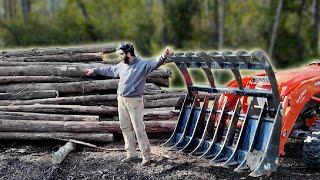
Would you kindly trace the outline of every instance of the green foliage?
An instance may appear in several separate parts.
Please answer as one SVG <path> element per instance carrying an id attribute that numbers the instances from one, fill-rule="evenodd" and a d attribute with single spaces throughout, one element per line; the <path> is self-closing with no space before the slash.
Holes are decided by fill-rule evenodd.
<path id="1" fill-rule="evenodd" d="M 198 3 L 200 3 L 196 0 L 177 0 L 175 1 L 170 1 L 166 10 L 168 15 L 168 26 L 170 34 L 169 37 L 169 42 L 173 44 L 178 48 L 183 48 L 186 41 L 191 39 L 193 31 L 193 27 L 191 24 L 191 20 L 193 15 L 199 10 L 198 7 Z"/>
<path id="2" fill-rule="evenodd" d="M 12 1 L 15 11 L 12 17 L 2 15 L 7 11 L 2 0 L 0 0 L 0 48 L 13 47 L 76 44 L 82 44 L 99 42 L 130 41 L 135 43 L 139 53 L 145 56 L 154 56 L 167 45 L 171 45 L 180 50 L 187 49 L 211 50 L 217 48 L 218 41 L 217 34 L 216 14 L 221 15 L 221 1 L 217 4 L 213 1 L 187 0 L 178 0 L 174 1 L 166 0 L 157 1 L 153 0 L 94 0 L 90 1 L 80 0 L 62 0 L 52 13 L 48 7 L 48 1 L 32 1 L 31 11 L 27 17 L 23 16 L 21 5 L 17 0 Z M 233 49 L 261 49 L 267 51 L 269 47 L 272 29 L 275 18 L 278 1 L 270 0 L 248 0 L 244 1 L 227 1 L 224 22 L 224 48 Z M 319 58 L 319 50 L 314 54 L 312 44 L 312 15 L 313 1 L 306 1 L 295 0 L 291 1 L 284 1 L 280 22 L 278 27 L 273 59 L 275 65 L 279 67 L 286 67 L 302 61 L 308 61 L 308 58 Z M 81 8 L 81 2 L 87 13 L 87 17 Z M 202 76 L 196 73 L 197 78 Z M 214 9 L 219 10 L 217 14 Z"/>

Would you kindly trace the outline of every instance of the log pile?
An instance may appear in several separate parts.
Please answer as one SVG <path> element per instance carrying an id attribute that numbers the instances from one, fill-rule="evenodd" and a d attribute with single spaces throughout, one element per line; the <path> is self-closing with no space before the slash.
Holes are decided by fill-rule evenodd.
<path id="1" fill-rule="evenodd" d="M 19 139 L 23 140 L 28 139 L 40 139 L 61 138 L 66 139 L 70 138 L 85 141 L 94 141 L 105 142 L 112 141 L 112 134 L 121 134 L 118 119 L 116 90 L 118 85 L 119 79 L 97 76 L 86 76 L 85 69 L 98 67 L 115 65 L 120 60 L 111 60 L 105 58 L 105 54 L 116 52 L 116 44 L 108 44 L 106 45 L 96 46 L 61 48 L 40 48 L 10 51 L 0 51 L 0 139 Z M 169 87 L 170 70 L 158 69 L 147 76 L 147 82 L 144 94 L 144 107 L 145 105 L 144 117 L 147 134 L 169 134 L 172 132 L 179 114 L 179 109 L 185 96 L 185 92 L 181 91 L 164 91 L 160 87 Z"/>

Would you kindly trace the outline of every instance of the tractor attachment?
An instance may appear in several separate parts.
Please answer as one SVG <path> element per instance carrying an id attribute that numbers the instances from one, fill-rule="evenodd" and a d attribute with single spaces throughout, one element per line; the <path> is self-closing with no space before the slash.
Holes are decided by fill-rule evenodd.
<path id="1" fill-rule="evenodd" d="M 221 53 L 215 52 L 180 53 L 170 57 L 170 60 L 176 64 L 184 77 L 188 91 L 183 104 L 175 130 L 171 136 L 163 146 L 169 147 L 170 150 L 177 150 L 208 159 L 214 165 L 228 168 L 232 168 L 236 171 L 246 171 L 250 172 L 250 176 L 258 177 L 276 171 L 278 163 L 279 142 L 281 126 L 281 106 L 276 78 L 272 67 L 268 59 L 262 51 L 255 51 L 250 53 L 243 51 L 234 52 L 225 51 Z M 227 85 L 222 87 L 215 85 L 212 69 L 230 69 L 235 79 Z M 197 85 L 193 83 L 191 76 L 188 70 L 190 68 L 198 68 L 203 70 L 208 80 L 209 85 Z M 263 70 L 266 72 L 258 76 L 242 78 L 239 70 Z"/>

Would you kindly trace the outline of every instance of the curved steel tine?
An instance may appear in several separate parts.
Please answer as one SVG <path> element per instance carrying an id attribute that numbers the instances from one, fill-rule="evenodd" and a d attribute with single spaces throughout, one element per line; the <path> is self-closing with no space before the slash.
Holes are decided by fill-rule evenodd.
<path id="1" fill-rule="evenodd" d="M 179 141 L 178 133 L 182 133 L 183 125 L 184 127 L 185 116 L 187 116 L 188 112 L 187 105 L 190 103 L 188 99 L 187 94 L 184 99 L 184 101 L 180 112 L 176 126 L 172 134 L 168 140 L 164 143 L 159 146 L 165 147 L 169 147 L 172 146 L 177 143 L 178 139 Z"/>
<path id="2" fill-rule="evenodd" d="M 193 52 L 187 52 L 184 54 L 187 58 L 188 57 L 195 55 L 195 53 Z"/>
<path id="3" fill-rule="evenodd" d="M 174 56 L 179 57 L 183 56 L 185 54 L 180 52 L 179 53 L 175 53 Z"/>
<path id="4" fill-rule="evenodd" d="M 220 96 L 221 95 L 214 97 L 214 101 L 212 106 L 208 117 L 207 118 L 204 131 L 203 132 L 200 142 L 196 148 L 190 153 L 193 155 L 201 155 L 205 152 L 207 148 L 205 146 L 206 142 L 204 141 L 209 140 L 210 140 L 213 138 L 214 132 L 214 118 L 216 114 L 216 112 L 215 111 L 218 106 L 218 100 Z"/>
<path id="5" fill-rule="evenodd" d="M 251 63 L 253 61 L 252 57 L 248 52 L 244 51 L 238 51 L 235 53 L 239 59 L 245 63 Z"/>
<path id="6" fill-rule="evenodd" d="M 197 95 L 196 94 L 194 101 L 193 101 L 190 113 L 188 115 L 184 125 L 183 131 L 181 135 L 179 140 L 169 149 L 173 150 L 177 150 L 181 149 L 186 146 L 186 142 L 188 141 L 188 137 L 187 137 L 191 129 L 195 119 L 196 120 L 197 120 L 198 112 L 199 112 L 198 107 L 200 106 L 200 102 L 198 100 L 199 96 Z"/>
<path id="7" fill-rule="evenodd" d="M 275 117 L 273 126 L 270 131 L 273 132 L 269 135 L 266 147 L 264 150 L 263 154 L 263 158 L 261 162 L 259 164 L 249 175 L 254 177 L 258 177 L 267 174 L 269 174 L 276 171 L 278 166 L 278 157 L 280 133 L 281 124 L 282 118 L 281 112 L 282 108 L 282 103 L 280 103 L 278 107 L 276 116 Z"/>
<path id="8" fill-rule="evenodd" d="M 222 54 L 226 60 L 227 60 L 232 63 L 233 63 L 233 64 L 238 62 L 238 60 L 237 56 L 230 51 L 226 51 L 222 52 Z"/>
<path id="9" fill-rule="evenodd" d="M 198 65 L 198 61 L 200 61 L 196 59 L 198 58 L 196 57 L 194 52 L 186 52 L 184 55 L 184 57 L 188 58 L 186 60 L 189 68 L 199 68 Z"/>
<path id="10" fill-rule="evenodd" d="M 228 149 L 230 145 L 231 144 L 234 137 L 237 124 L 238 120 L 237 114 L 239 114 L 241 109 L 241 104 L 240 99 L 238 99 L 234 110 L 233 111 L 233 112 L 230 123 L 221 148 L 220 150 L 217 154 L 210 162 L 217 163 L 217 165 L 224 165 L 221 163 L 227 161 L 232 153 L 228 153 Z M 232 149 L 233 152 L 236 149 Z"/>
<path id="11" fill-rule="evenodd" d="M 210 68 L 216 67 L 219 65 L 215 62 L 214 62 L 212 58 L 205 52 L 201 51 L 202 52 L 198 52 L 195 54 L 199 57 L 205 62 L 209 69 Z"/>
<path id="12" fill-rule="evenodd" d="M 209 98 L 209 96 L 205 96 L 202 107 L 201 106 L 200 112 L 195 121 L 195 124 L 193 129 L 190 129 L 189 135 L 191 135 L 190 138 L 186 144 L 180 151 L 187 152 L 191 152 L 197 147 L 199 142 L 200 142 L 199 136 L 202 135 L 203 131 L 205 127 L 205 116 L 207 113 L 206 109 L 208 108 Z"/>
<path id="13" fill-rule="evenodd" d="M 208 54 L 212 59 L 213 57 L 213 60 L 220 64 L 221 63 L 225 62 L 225 58 L 220 53 L 213 51 L 214 52 L 209 52 Z"/>

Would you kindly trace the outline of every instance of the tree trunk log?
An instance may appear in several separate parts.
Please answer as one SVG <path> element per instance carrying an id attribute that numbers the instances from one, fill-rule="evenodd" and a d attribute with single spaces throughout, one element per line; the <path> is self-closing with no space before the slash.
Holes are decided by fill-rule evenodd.
<path id="1" fill-rule="evenodd" d="M 55 47 L 49 48 L 36 48 L 23 50 L 5 51 L 0 51 L 0 56 L 9 57 L 14 57 L 33 56 L 53 55 L 62 54 L 67 54 L 86 53 L 96 53 L 100 52 L 107 53 L 112 53 L 116 51 L 116 44 L 103 44 L 105 45 L 93 46 L 80 47 L 62 48 Z"/>
<path id="2" fill-rule="evenodd" d="M 66 65 L 36 65 L 22 66 L 4 67 L 0 67 L 0 76 L 53 76 L 74 77 L 86 77 L 85 69 L 92 68 L 102 67 L 104 66 L 106 67 L 111 65 L 101 65 L 96 63 L 92 64 L 86 64 L 82 63 L 84 64 L 72 65 L 74 64 Z M 154 71 L 147 76 L 147 77 L 152 78 L 168 78 L 171 74 L 171 70 L 160 69 Z M 94 77 L 96 76 L 92 76 L 90 77 Z"/>
<path id="3" fill-rule="evenodd" d="M 85 72 L 85 69 L 92 68 L 101 67 L 101 65 L 93 64 L 81 64 L 79 65 L 40 65 L 20 66 L 4 67 L 0 67 L 0 76 L 52 76 L 73 77 L 88 77 Z M 164 70 L 160 69 L 162 70 L 156 70 L 151 73 L 146 77 L 148 78 L 167 78 L 171 75 L 171 71 L 169 70 Z M 88 78 L 96 78 L 96 76 L 91 76 Z M 103 78 L 107 78 L 109 77 L 105 77 Z"/>
<path id="4" fill-rule="evenodd" d="M 23 100 L 6 100 L 0 101 L 0 106 L 11 105 L 23 105 L 42 104 L 46 104 L 69 105 L 108 105 L 117 106 L 117 95 L 115 94 L 110 94 L 108 95 L 95 95 L 79 96 L 67 97 L 51 98 L 45 99 Z M 144 96 L 144 106 L 147 107 L 151 107 L 172 106 L 178 106 L 183 101 L 183 97 L 186 95 L 181 93 L 173 94 L 166 94 L 162 93 L 164 94 L 160 94 L 148 95 Z"/>
<path id="5" fill-rule="evenodd" d="M 180 111 L 175 109 L 174 107 L 167 107 L 163 108 L 148 108 L 144 109 L 143 113 L 144 115 L 144 121 L 175 121 L 179 118 L 178 117 Z M 113 118 L 100 117 L 100 121 L 119 121 L 119 117 L 118 116 L 114 116 Z"/>
<path id="6" fill-rule="evenodd" d="M 0 84 L 4 84 L 19 83 L 23 83 L 42 82 L 40 83 L 47 82 L 53 83 L 64 82 L 75 82 L 81 80 L 81 78 L 64 77 L 56 76 L 0 76 Z M 155 81 L 156 83 L 156 80 Z"/>
<path id="7" fill-rule="evenodd" d="M 48 114 L 38 113 L 18 112 L 12 112 L 0 111 L 0 119 L 17 120 L 43 120 L 45 119 L 47 121 L 99 121 L 99 116 L 80 115 L 76 115 L 56 114 Z"/>
<path id="8" fill-rule="evenodd" d="M 59 164 L 63 162 L 71 151 L 75 150 L 76 146 L 75 144 L 71 142 L 67 142 L 64 146 L 60 147 L 59 150 L 52 155 L 52 162 L 55 164 Z"/>
<path id="9" fill-rule="evenodd" d="M 0 76 L 54 76 L 75 77 L 81 77 L 86 76 L 85 72 L 86 66 L 82 67 L 71 65 L 62 66 L 42 65 L 31 65 L 29 66 L 24 66 L 4 67 L 0 67 Z"/>
<path id="10" fill-rule="evenodd" d="M 65 132 L 82 133 L 99 132 L 116 133 L 120 134 L 121 130 L 119 125 L 119 121 L 114 121 L 92 122 L 66 121 L 35 121 L 29 120 L 31 121 L 23 120 L 0 120 L 0 132 L 59 132 Z M 145 128 L 147 133 L 152 134 L 168 133 L 172 133 L 176 125 L 176 121 L 145 121 Z"/>
<path id="11" fill-rule="evenodd" d="M 54 76 L 0 76 L 0 84 L 4 84 L 21 83 L 49 83 L 47 82 L 53 83 L 72 82 L 85 81 L 90 80 L 89 77 L 83 78 L 66 77 Z M 167 78 L 151 78 L 147 77 L 146 81 L 150 83 L 153 83 L 159 86 L 165 87 L 169 87 L 169 79 Z"/>
<path id="12" fill-rule="evenodd" d="M 35 99 L 50 98 L 57 97 L 58 95 L 58 91 L 54 90 L 44 90 L 40 91 L 23 91 L 16 93 L 0 93 L 0 100 L 16 100 L 16 99 L 23 100 Z M 9 104 L 11 104 L 10 102 Z M 1 102 L 3 101 L 0 101 Z"/>
<path id="13" fill-rule="evenodd" d="M 119 60 L 115 60 L 110 59 L 106 60 L 97 62 L 93 61 L 94 62 L 85 63 L 77 62 L 79 63 L 61 62 L 26 62 L 8 61 L 4 61 L 0 60 L 0 66 L 45 66 L 43 65 L 50 66 L 81 66 L 86 65 L 90 67 L 90 66 L 97 67 L 109 65 L 114 65 L 120 62 Z"/>
<path id="14" fill-rule="evenodd" d="M 119 79 L 112 79 L 108 80 L 99 80 L 87 81 L 77 82 L 55 83 L 44 83 L 22 84 L 13 84 L 0 86 L 0 92 L 9 93 L 14 93 L 19 92 L 23 90 L 29 91 L 44 90 L 57 90 L 60 94 L 81 93 L 83 94 L 93 92 L 108 92 L 108 90 L 117 90 L 119 81 Z M 160 90 L 160 87 L 157 86 L 153 84 L 147 83 L 145 87 L 145 91 Z"/>
<path id="15" fill-rule="evenodd" d="M 165 87 L 169 87 L 169 79 L 167 78 L 151 78 L 147 77 L 146 81 L 150 83 L 153 83 L 158 86 Z"/>
<path id="16" fill-rule="evenodd" d="M 40 133 L 34 132 L 0 132 L 0 140 L 49 140 L 55 138 L 70 139 L 74 139 L 82 141 L 97 142 L 112 142 L 113 140 L 113 134 L 109 133 L 69 133 L 51 132 L 53 133 L 47 132 Z"/>
<path id="17" fill-rule="evenodd" d="M 0 106 L 0 111 L 19 112 L 25 112 L 46 113 L 71 114 L 102 115 L 117 115 L 117 109 L 116 107 L 96 106 L 90 106 L 70 105 L 41 105 L 37 104 L 35 105 L 27 105 L 7 106 Z"/>
<path id="18" fill-rule="evenodd" d="M 97 53 L 93 54 L 68 54 L 54 55 L 34 56 L 14 57 L 4 57 L 0 58 L 1 61 L 18 62 L 83 62 L 102 61 L 103 59 L 103 54 L 101 53 Z"/>
<path id="19" fill-rule="evenodd" d="M 166 107 L 181 107 L 181 106 L 183 102 L 183 98 L 181 97 L 176 97 L 174 98 L 159 99 L 155 100 L 146 100 L 144 106 L 144 107 L 149 108 Z"/>

